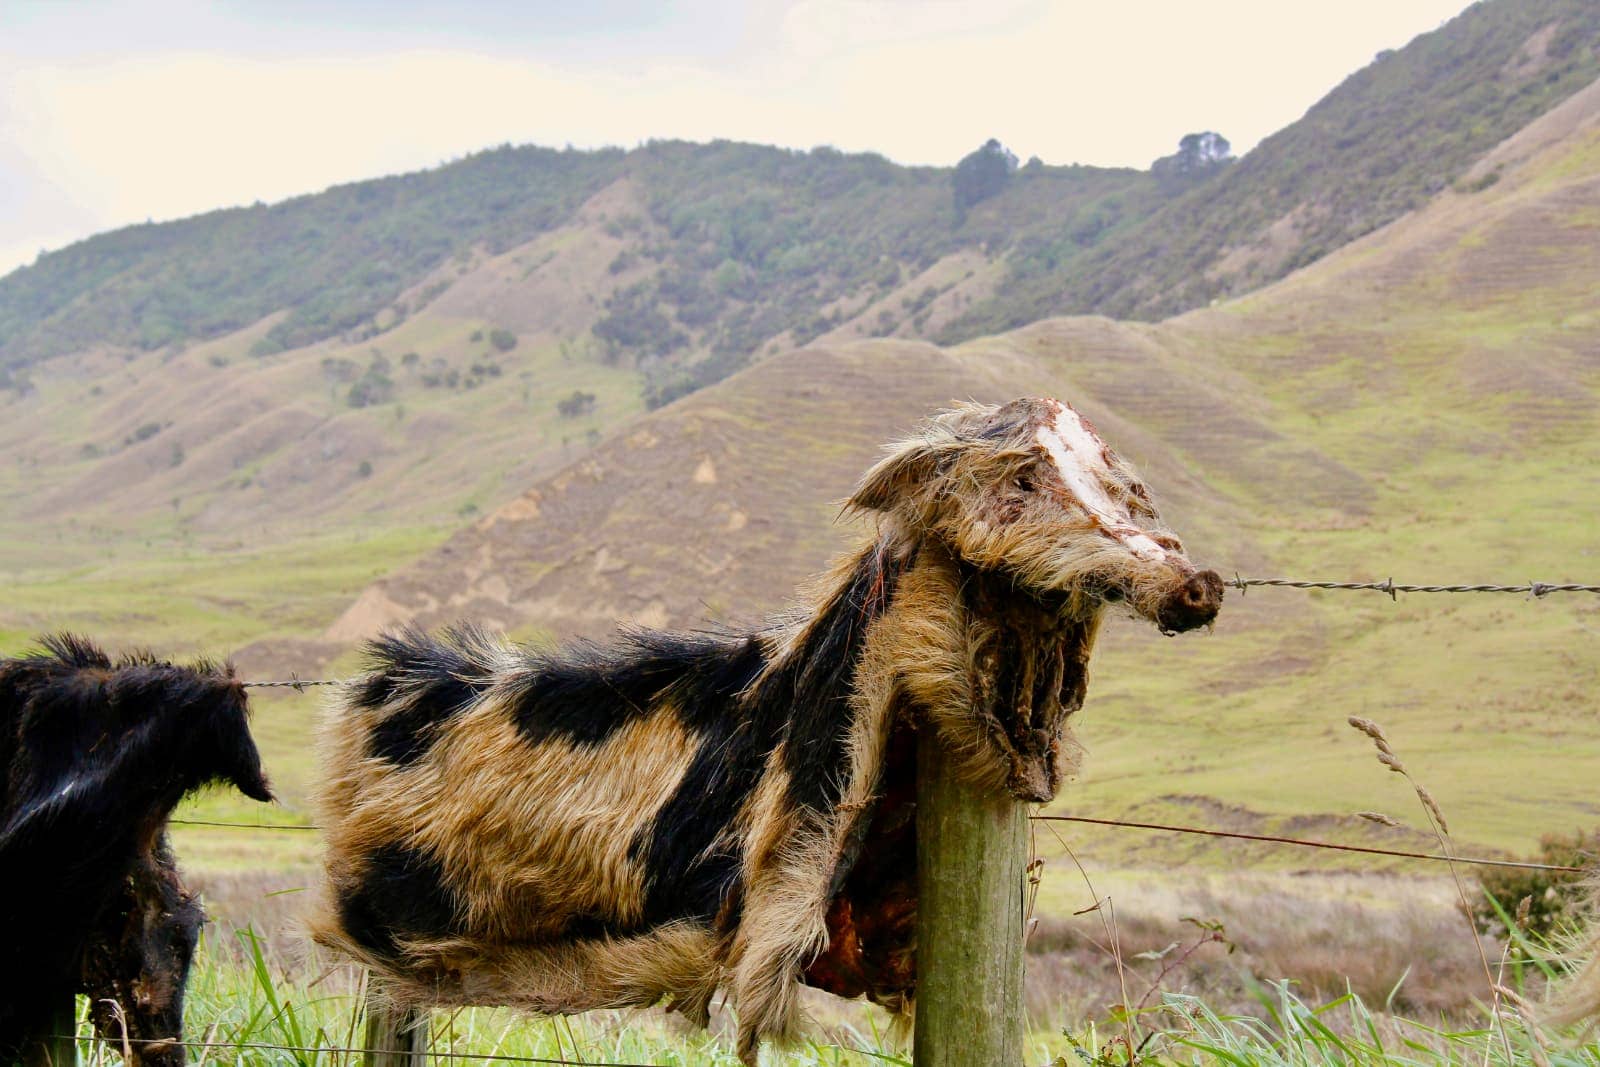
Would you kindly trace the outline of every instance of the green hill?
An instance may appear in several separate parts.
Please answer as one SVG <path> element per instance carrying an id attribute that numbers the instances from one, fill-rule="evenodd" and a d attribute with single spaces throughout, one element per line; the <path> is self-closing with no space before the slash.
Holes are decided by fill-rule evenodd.
<path id="1" fill-rule="evenodd" d="M 1600 75 L 1600 8 L 1586 0 L 1539 0 L 1529 3 L 1483 0 L 1434 32 L 1421 35 L 1402 49 L 1381 54 L 1314 105 L 1303 118 L 1263 141 L 1225 173 L 1125 224 L 1116 237 L 1085 248 L 1070 241 L 1022 240 L 1006 259 L 1005 296 L 975 307 L 939 332 L 940 340 L 958 340 L 1069 312 L 1154 320 L 1250 291 L 1388 223 L 1462 178 L 1469 167 L 1488 149 Z M 1486 185 L 1499 177 L 1491 170 L 1473 179 Z"/>
<path id="2" fill-rule="evenodd" d="M 646 398 L 655 405 L 727 375 L 759 355 L 835 333 L 962 339 L 1069 312 L 1154 319 L 1252 289 L 1400 216 L 1452 182 L 1483 152 L 1600 74 L 1600 11 L 1585 0 L 1499 0 L 1484 3 L 1352 75 L 1298 121 L 1233 165 L 1184 174 L 1031 164 L 958 195 L 955 168 L 903 168 L 874 155 L 790 151 L 737 144 L 654 143 L 629 152 L 499 148 L 421 173 L 341 186 L 320 194 L 106 234 L 50 254 L 0 280 L 0 362 L 8 385 L 28 388 L 28 367 L 46 358 L 103 347 L 156 351 L 216 339 L 274 317 L 250 348 L 256 356 L 327 342 L 376 340 L 427 309 L 453 283 L 454 265 L 504 253 L 574 224 L 585 202 L 622 183 L 634 191 L 632 206 L 594 221 L 620 244 L 606 266 L 619 279 L 573 320 L 569 338 L 643 374 Z M 953 255 L 963 270 L 923 275 Z"/>

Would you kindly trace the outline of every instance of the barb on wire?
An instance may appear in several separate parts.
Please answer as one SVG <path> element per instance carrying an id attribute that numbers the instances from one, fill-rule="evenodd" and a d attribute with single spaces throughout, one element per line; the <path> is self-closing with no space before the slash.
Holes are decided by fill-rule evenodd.
<path id="1" fill-rule="evenodd" d="M 1245 593 L 1253 586 L 1340 590 L 1370 590 L 1385 593 L 1396 599 L 1398 593 L 1520 593 L 1539 599 L 1556 592 L 1583 592 L 1600 594 L 1600 585 L 1573 583 L 1553 583 L 1534 581 L 1519 585 L 1487 584 L 1427 585 L 1398 583 L 1391 577 L 1381 582 L 1349 582 L 1276 578 L 1247 578 L 1237 575 L 1224 583 Z"/>
<path id="2" fill-rule="evenodd" d="M 290 688 L 302 693 L 306 687 L 336 685 L 343 684 L 349 679 L 300 679 L 296 672 L 291 672 L 290 680 L 270 681 L 249 681 L 241 683 L 243 688 Z"/>
<path id="3" fill-rule="evenodd" d="M 1071 822 L 1208 836 L 1395 857 L 1467 864 L 1541 870 L 1569 873 L 1583 873 L 1585 868 L 1520 861 L 1465 857 L 1326 842 L 1270 835 L 1264 835 L 1189 826 L 1094 818 L 1081 816 L 1035 815 L 1029 818 L 1044 821 Z"/>

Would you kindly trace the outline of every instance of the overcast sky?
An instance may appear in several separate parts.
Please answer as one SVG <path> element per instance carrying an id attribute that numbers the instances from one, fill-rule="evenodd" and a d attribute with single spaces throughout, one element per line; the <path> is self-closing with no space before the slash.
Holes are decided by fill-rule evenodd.
<path id="1" fill-rule="evenodd" d="M 533 0 L 494 2 L 407 0 L 168 0 L 106 2 L 0 0 L 0 273 L 102 229 L 319 190 L 335 183 L 427 167 L 480 148 L 508 142 L 591 147 L 670 137 L 878 151 L 900 162 L 949 164 L 993 135 L 1025 159 L 1145 167 L 1191 130 L 1218 129 L 1240 153 L 1299 116 L 1346 75 L 1460 12 L 1466 0 L 751 0 Z"/>

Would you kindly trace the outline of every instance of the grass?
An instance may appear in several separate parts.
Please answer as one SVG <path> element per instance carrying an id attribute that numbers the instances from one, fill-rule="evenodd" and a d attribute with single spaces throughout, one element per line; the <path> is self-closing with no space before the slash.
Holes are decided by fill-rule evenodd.
<path id="1" fill-rule="evenodd" d="M 364 990 L 360 976 L 350 967 L 326 966 L 314 956 L 292 962 L 280 957 L 271 943 L 248 927 L 220 934 L 213 928 L 198 950 L 186 997 L 186 1037 L 199 1045 L 190 1049 L 191 1063 L 294 1064 L 300 1067 L 336 1067 L 359 1063 L 365 1033 Z M 440 1062 L 484 1062 L 480 1057 L 541 1058 L 557 1062 L 734 1067 L 739 1063 L 725 1034 L 694 1032 L 660 1011 L 594 1012 L 571 1018 L 531 1020 L 504 1009 L 474 1008 L 434 1013 L 429 1046 Z M 852 1013 L 828 1024 L 825 1034 L 782 1056 L 780 1062 L 798 1067 L 863 1067 L 887 1064 L 909 1065 L 909 1057 L 895 1051 L 870 1015 Z M 89 1063 L 97 1048 L 80 999 L 80 1058 Z"/>
<path id="2" fill-rule="evenodd" d="M 1443 1007 L 1428 1000 L 1441 974 L 1409 968 L 1363 990 L 1377 975 L 1256 979 L 1263 942 L 1222 921 L 1174 925 L 1179 942 L 1163 942 L 1170 933 L 1139 917 L 1136 904 L 1115 918 L 1116 954 L 1069 929 L 1072 924 L 1106 928 L 1099 916 L 1087 916 L 1035 930 L 1030 946 L 1029 1030 L 1024 1061 L 1028 1066 L 1119 1067 L 1132 1063 L 1290 1067 L 1496 1065 L 1596 1064 L 1600 1048 L 1591 1036 L 1542 1030 L 1524 1020 L 1508 994 L 1492 1022 L 1481 1000 Z M 329 963 L 285 936 L 285 904 L 297 900 L 292 878 L 254 885 L 273 908 L 274 937 L 225 919 L 207 927 L 188 986 L 185 1028 L 195 1063 L 342 1065 L 356 1063 L 365 1032 L 362 979 L 354 969 Z M 430 1044 L 440 1063 L 481 1061 L 488 1056 L 544 1058 L 581 1063 L 735 1067 L 729 1013 L 715 1011 L 711 1033 L 696 1032 L 660 1011 L 596 1012 L 565 1019 L 531 1019 L 499 1008 L 433 1012 Z M 1241 893 L 1212 898 L 1254 915 L 1263 937 L 1299 954 L 1302 967 L 1330 937 L 1350 941 L 1351 961 L 1363 950 L 1391 960 L 1419 946 L 1401 932 L 1436 940 L 1442 933 L 1428 924 L 1448 915 L 1448 906 L 1420 923 L 1413 907 L 1448 897 L 1434 890 L 1404 902 L 1394 901 L 1395 883 L 1346 878 L 1343 910 L 1328 910 L 1326 896 L 1297 897 L 1259 879 Z M 796 1048 L 767 1053 L 769 1067 L 861 1067 L 911 1063 L 908 1051 L 888 1035 L 877 1010 L 815 994 L 807 998 L 811 1037 Z M 1496 978 L 1516 995 L 1537 1003 L 1546 975 L 1556 973 L 1538 945 L 1531 954 L 1503 958 Z M 1063 976 L 1098 970 L 1106 977 L 1120 971 L 1126 998 L 1072 1001 L 1044 996 Z M 1142 904 L 1166 908 L 1185 889 L 1174 873 L 1164 895 L 1147 896 Z M 80 1056 L 93 1064 L 95 1048 L 80 1000 Z M 1361 906 L 1385 915 L 1381 925 L 1350 924 Z M 1205 949 L 1172 968 L 1163 965 L 1193 941 Z M 1232 988 L 1217 979 L 1229 967 L 1236 972 Z M 1099 884 L 1118 894 L 1115 874 Z M 1298 933 L 1284 919 L 1297 919 L 1309 929 Z"/>
<path id="3" fill-rule="evenodd" d="M 397 526 L 374 530 L 348 529 L 303 535 L 290 541 L 249 546 L 211 546 L 162 540 L 101 540 L 93 534 L 57 529 L 62 538 L 54 543 L 28 539 L 21 529 L 0 540 L 0 573 L 6 577 L 7 602 L 0 614 L 0 649 L 11 655 L 23 650 L 39 633 L 62 628 L 85 631 L 114 647 L 145 646 L 173 656 L 224 655 L 248 643 L 273 636 L 315 634 L 344 607 L 351 593 L 438 543 L 445 535 L 445 528 Z"/>

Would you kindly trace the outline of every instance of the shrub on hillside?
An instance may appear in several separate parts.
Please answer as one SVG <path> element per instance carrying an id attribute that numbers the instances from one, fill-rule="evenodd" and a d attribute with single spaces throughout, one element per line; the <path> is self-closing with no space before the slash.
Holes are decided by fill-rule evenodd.
<path id="1" fill-rule="evenodd" d="M 369 367 L 366 373 L 352 385 L 347 396 L 347 405 L 353 408 L 372 406 L 387 402 L 393 397 L 394 385 L 392 379 L 385 373 L 376 367 Z"/>
<path id="2" fill-rule="evenodd" d="M 595 394 L 580 390 L 574 390 L 571 394 L 557 401 L 557 410 L 562 417 L 573 418 L 589 414 L 594 411 L 597 399 Z"/>
<path id="3" fill-rule="evenodd" d="M 509 330 L 502 328 L 495 328 L 489 332 L 488 338 L 491 345 L 499 351 L 504 352 L 509 351 L 515 347 L 517 343 L 516 335 Z"/>
<path id="4" fill-rule="evenodd" d="M 1510 867 L 1504 868 L 1485 868 L 1478 876 L 1485 895 L 1474 906 L 1474 920 L 1484 932 L 1504 929 L 1501 913 L 1515 916 L 1522 900 L 1527 897 L 1530 903 L 1526 924 L 1528 933 L 1547 941 L 1572 921 L 1584 894 L 1585 875 L 1574 873 Z M 1556 866 L 1587 866 L 1593 864 L 1600 849 L 1600 831 L 1590 830 L 1567 834 L 1546 834 L 1540 838 L 1538 852 L 1527 859 L 1531 862 Z"/>
<path id="5" fill-rule="evenodd" d="M 952 176 L 954 202 L 958 217 L 964 216 L 967 209 L 1002 192 L 1017 169 L 1017 157 L 996 139 L 991 138 L 982 146 L 959 161 Z"/>

